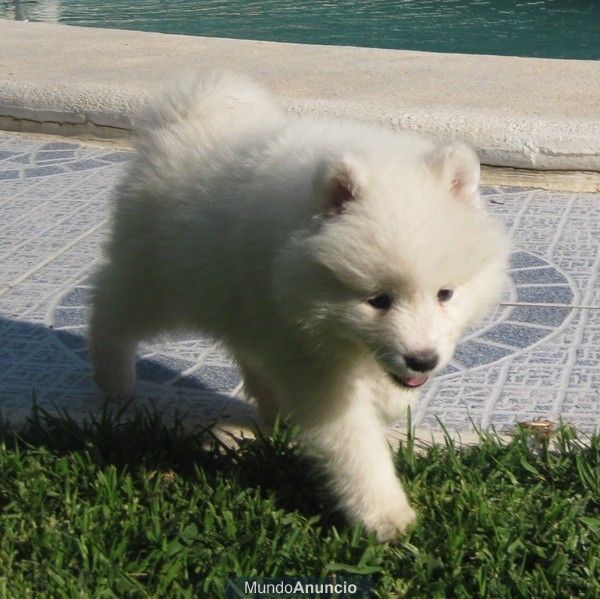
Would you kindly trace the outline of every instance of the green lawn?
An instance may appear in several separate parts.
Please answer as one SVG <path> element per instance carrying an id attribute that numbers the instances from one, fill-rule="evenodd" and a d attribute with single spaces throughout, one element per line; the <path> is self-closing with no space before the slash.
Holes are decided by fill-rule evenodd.
<path id="1" fill-rule="evenodd" d="M 81 428 L 67 417 L 54 418 L 36 409 L 16 440 L 4 424 L 0 452 L 0 598 L 53 597 L 221 597 L 228 576 L 372 576 L 378 597 L 434 597 L 495 598 L 600 597 L 600 437 L 580 440 L 567 428 L 559 433 L 551 450 L 522 434 L 509 443 L 483 436 L 478 446 L 458 449 L 449 442 L 417 450 L 410 440 L 397 453 L 398 470 L 420 515 L 417 526 L 395 546 L 380 545 L 358 528 L 348 528 L 317 491 L 318 481 L 309 463 L 290 440 L 291 432 L 279 432 L 270 439 L 244 442 L 239 452 L 203 449 L 207 435 L 184 433 L 179 423 L 168 427 L 157 414 L 144 410 L 128 416 L 106 414 Z"/>

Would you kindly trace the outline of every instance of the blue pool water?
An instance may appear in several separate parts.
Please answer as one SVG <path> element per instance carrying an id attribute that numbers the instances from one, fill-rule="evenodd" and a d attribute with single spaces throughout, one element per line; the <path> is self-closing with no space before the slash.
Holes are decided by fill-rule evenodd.
<path id="1" fill-rule="evenodd" d="M 62 22 L 67 24 L 196 35 L 321 44 L 347 45 L 432 51 L 584 59 L 600 59 L 600 0 L 263 0 L 52 0 L 0 1 L 0 17 Z"/>

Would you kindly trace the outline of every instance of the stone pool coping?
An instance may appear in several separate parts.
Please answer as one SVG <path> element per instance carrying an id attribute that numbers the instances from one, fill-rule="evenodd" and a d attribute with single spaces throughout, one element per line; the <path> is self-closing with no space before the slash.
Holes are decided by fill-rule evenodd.
<path id="1" fill-rule="evenodd" d="M 451 54 L 209 38 L 0 20 L 0 129 L 112 137 L 129 136 L 149 95 L 174 74 L 204 68 L 225 67 L 252 75 L 275 91 L 287 108 L 299 112 L 317 112 L 379 121 L 396 128 L 410 128 L 443 137 L 465 139 L 478 148 L 483 164 L 543 170 L 600 171 L 600 61 L 582 61 Z"/>

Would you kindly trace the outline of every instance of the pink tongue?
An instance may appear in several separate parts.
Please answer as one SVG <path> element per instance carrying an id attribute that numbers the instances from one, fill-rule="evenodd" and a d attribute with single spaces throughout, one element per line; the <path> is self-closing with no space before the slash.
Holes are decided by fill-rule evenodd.
<path id="1" fill-rule="evenodd" d="M 427 375 L 422 375 L 414 377 L 405 377 L 402 381 L 406 386 L 411 387 L 418 387 L 422 385 L 427 381 L 428 377 Z"/>

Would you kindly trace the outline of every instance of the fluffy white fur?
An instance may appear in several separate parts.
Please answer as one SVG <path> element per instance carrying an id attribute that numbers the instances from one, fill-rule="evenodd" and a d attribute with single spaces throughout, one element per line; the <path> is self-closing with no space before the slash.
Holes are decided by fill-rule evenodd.
<path id="1" fill-rule="evenodd" d="M 392 539 L 416 518 L 393 468 L 384 423 L 403 414 L 419 393 L 413 386 L 448 363 L 461 333 L 496 301 L 504 285 L 508 248 L 506 234 L 481 205 L 478 194 L 479 163 L 473 150 L 461 143 L 438 144 L 414 134 L 393 132 L 368 124 L 284 113 L 267 92 L 249 80 L 228 73 L 215 73 L 186 83 L 169 92 L 150 113 L 138 143 L 138 152 L 118 190 L 112 234 L 106 250 L 106 263 L 99 269 L 90 327 L 90 346 L 96 380 L 111 397 L 128 397 L 134 393 L 136 344 L 141 340 L 172 329 L 196 329 L 220 339 L 231 351 L 244 374 L 246 389 L 269 420 L 279 411 L 300 425 L 307 449 L 319 460 L 337 500 L 351 522 L 361 522 L 383 541 Z M 437 363 L 411 370 L 407 358 L 438 355 Z M 375 307 L 368 301 L 385 293 L 392 301 L 389 307 Z M 438 299 L 439 289 L 454 290 L 450 300 Z"/>

